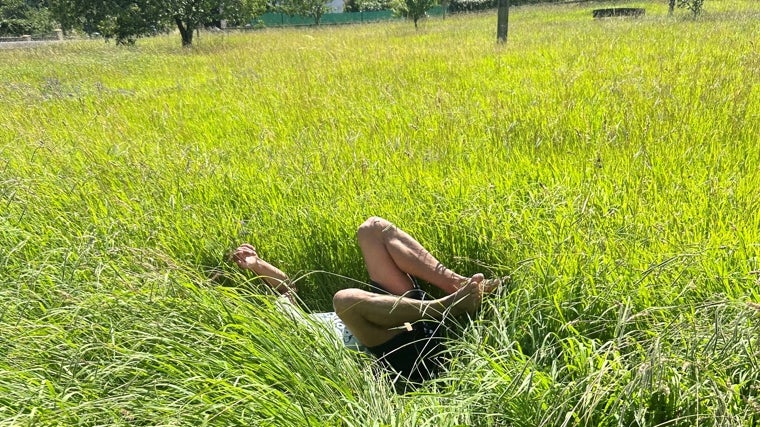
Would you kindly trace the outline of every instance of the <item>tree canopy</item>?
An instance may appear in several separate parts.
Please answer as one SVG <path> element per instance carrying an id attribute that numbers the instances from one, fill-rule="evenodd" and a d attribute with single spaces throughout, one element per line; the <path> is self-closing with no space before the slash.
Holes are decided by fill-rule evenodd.
<path id="1" fill-rule="evenodd" d="M 46 7 L 43 0 L 0 0 L 0 36 L 31 34 L 35 34 L 52 31 L 53 25 L 49 11 Z"/>
<path id="2" fill-rule="evenodd" d="M 436 4 L 436 0 L 396 0 L 396 1 L 393 7 L 394 11 L 399 15 L 413 20 L 415 28 L 418 28 L 418 21 L 425 16 L 427 11 Z"/>
<path id="3" fill-rule="evenodd" d="M 298 15 L 310 17 L 314 19 L 316 25 L 319 25 L 321 19 L 324 14 L 329 12 L 328 3 L 329 5 L 330 0 L 276 0 L 272 5 L 273 10 L 290 16 L 294 16 Z"/>
<path id="4" fill-rule="evenodd" d="M 109 39 L 114 39 L 117 44 L 134 44 L 138 38 L 177 29 L 180 33 L 182 46 L 191 46 L 196 29 L 206 27 L 221 27 L 223 22 L 234 26 L 247 24 L 266 11 L 268 7 L 290 15 L 311 16 L 318 25 L 324 14 L 329 12 L 328 6 L 329 0 L 277 0 L 268 6 L 266 0 L 0 0 L 0 36 L 45 33 L 58 26 L 67 34 L 74 30 L 90 34 L 97 34 Z"/>

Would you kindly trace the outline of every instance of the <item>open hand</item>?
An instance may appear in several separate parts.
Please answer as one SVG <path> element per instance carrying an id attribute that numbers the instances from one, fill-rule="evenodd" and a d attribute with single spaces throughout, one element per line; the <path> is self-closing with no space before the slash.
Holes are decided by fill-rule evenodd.
<path id="1" fill-rule="evenodd" d="M 259 259 L 256 249 L 251 245 L 246 243 L 241 245 L 232 253 L 231 258 L 240 268 L 245 269 L 251 269 L 255 266 Z"/>

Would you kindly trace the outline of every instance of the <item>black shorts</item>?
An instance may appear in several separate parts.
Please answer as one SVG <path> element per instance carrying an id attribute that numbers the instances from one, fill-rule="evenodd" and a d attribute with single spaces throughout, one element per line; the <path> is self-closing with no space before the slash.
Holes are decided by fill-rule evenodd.
<path id="1" fill-rule="evenodd" d="M 436 376 L 438 372 L 445 367 L 442 353 L 445 349 L 446 329 L 442 323 L 437 321 L 419 321 L 410 325 L 412 329 L 411 331 L 406 330 L 380 345 L 367 348 L 371 353 L 376 356 L 382 365 L 401 376 L 408 383 L 420 383 Z M 425 292 L 420 289 L 417 283 L 413 278 L 414 288 L 407 296 L 411 298 L 422 300 L 430 299 Z M 383 286 L 375 282 L 370 282 L 374 292 L 385 293 Z"/>

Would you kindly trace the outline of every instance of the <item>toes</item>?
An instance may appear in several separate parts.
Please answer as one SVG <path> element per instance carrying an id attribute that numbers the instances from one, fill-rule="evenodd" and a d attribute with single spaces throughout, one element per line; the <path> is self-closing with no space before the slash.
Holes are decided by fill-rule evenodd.
<path id="1" fill-rule="evenodd" d="M 485 293 L 491 292 L 503 284 L 510 280 L 510 276 L 505 276 L 501 278 L 496 278 L 485 280 L 481 285 Z"/>

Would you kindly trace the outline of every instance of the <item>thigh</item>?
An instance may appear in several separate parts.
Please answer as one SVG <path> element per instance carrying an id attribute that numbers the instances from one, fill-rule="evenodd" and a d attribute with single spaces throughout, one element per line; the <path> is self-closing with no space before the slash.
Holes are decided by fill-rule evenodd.
<path id="1" fill-rule="evenodd" d="M 387 342 L 404 331 L 403 327 L 390 329 L 372 324 L 363 319 L 356 317 L 342 318 L 341 319 L 348 330 L 358 341 L 366 347 L 373 347 L 378 346 Z"/>
<path id="2" fill-rule="evenodd" d="M 414 283 L 411 277 L 400 269 L 388 252 L 382 241 L 366 239 L 359 242 L 359 244 L 370 279 L 380 285 L 386 291 L 392 294 L 399 295 L 403 295 L 414 288 Z"/>

